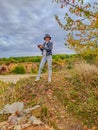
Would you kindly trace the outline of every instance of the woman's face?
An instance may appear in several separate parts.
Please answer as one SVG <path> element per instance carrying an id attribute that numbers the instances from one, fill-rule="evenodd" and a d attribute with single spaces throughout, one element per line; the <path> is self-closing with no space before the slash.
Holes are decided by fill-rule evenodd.
<path id="1" fill-rule="evenodd" d="M 50 38 L 48 37 L 47 36 L 45 40 L 46 42 L 50 41 Z"/>

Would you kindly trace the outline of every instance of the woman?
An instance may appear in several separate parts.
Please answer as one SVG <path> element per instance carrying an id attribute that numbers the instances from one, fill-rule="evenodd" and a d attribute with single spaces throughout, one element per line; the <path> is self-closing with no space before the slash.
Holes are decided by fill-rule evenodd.
<path id="1" fill-rule="evenodd" d="M 42 52 L 42 59 L 40 64 L 38 73 L 37 77 L 35 81 L 39 81 L 40 80 L 40 76 L 45 63 L 46 63 L 47 60 L 48 66 L 48 82 L 51 82 L 52 78 L 52 55 L 53 43 L 51 41 L 51 36 L 48 34 L 46 34 L 44 38 L 45 42 L 43 44 L 39 44 L 38 47 Z"/>

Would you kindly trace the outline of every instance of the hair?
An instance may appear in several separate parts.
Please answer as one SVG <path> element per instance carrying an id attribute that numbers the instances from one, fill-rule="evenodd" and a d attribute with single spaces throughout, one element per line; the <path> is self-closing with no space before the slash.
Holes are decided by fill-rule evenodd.
<path id="1" fill-rule="evenodd" d="M 44 41 L 46 38 L 50 38 L 51 41 L 51 37 L 44 37 Z"/>

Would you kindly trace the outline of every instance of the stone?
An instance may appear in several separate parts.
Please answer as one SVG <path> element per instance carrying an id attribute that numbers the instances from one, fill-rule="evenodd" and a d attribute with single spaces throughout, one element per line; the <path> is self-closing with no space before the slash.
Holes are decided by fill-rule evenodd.
<path id="1" fill-rule="evenodd" d="M 33 124 L 36 125 L 42 125 L 43 123 L 38 119 L 37 119 L 33 121 Z"/>
<path id="2" fill-rule="evenodd" d="M 16 125 L 18 121 L 17 118 L 18 120 L 17 116 L 12 114 L 8 119 L 9 124 L 12 125 Z"/>
<path id="3" fill-rule="evenodd" d="M 37 112 L 37 110 L 41 111 L 40 106 L 41 105 L 37 105 L 31 108 L 25 109 L 23 109 L 24 105 L 22 102 L 16 102 L 10 105 L 9 104 L 5 105 L 3 110 L 1 111 L 3 114 L 7 114 L 10 113 L 11 115 L 8 119 L 8 120 L 9 121 L 0 123 L 0 130 L 21 130 L 31 126 L 31 125 L 34 126 L 40 126 L 44 125 L 44 123 L 38 119 L 36 118 L 37 117 L 32 115 L 32 111 Z M 38 115 L 39 117 L 39 114 Z"/>
<path id="4" fill-rule="evenodd" d="M 0 111 L 0 114 L 11 114 L 16 112 L 16 111 L 20 112 L 23 111 L 24 105 L 24 103 L 22 102 L 16 102 L 10 105 L 10 104 L 5 105 L 3 110 Z"/>
<path id="5" fill-rule="evenodd" d="M 40 120 L 33 116 L 32 115 L 29 119 L 30 122 L 35 125 L 39 125 L 43 124 Z"/>
<path id="6" fill-rule="evenodd" d="M 22 129 L 21 125 L 16 125 L 14 128 L 14 130 L 22 130 Z"/>
<path id="7" fill-rule="evenodd" d="M 17 118 L 17 124 L 23 124 L 27 122 L 27 117 L 25 116 L 21 116 Z"/>
<path id="8" fill-rule="evenodd" d="M 29 119 L 29 121 L 34 122 L 34 120 L 38 119 L 34 116 L 31 116 Z"/>
<path id="9" fill-rule="evenodd" d="M 40 106 L 41 105 L 37 105 L 31 108 L 25 109 L 22 111 L 27 114 L 28 114 L 32 111 L 39 108 Z"/>

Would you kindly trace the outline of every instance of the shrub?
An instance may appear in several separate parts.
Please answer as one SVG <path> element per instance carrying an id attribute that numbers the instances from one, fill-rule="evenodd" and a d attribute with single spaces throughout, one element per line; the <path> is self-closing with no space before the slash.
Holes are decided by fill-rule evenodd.
<path id="1" fill-rule="evenodd" d="M 20 66 L 16 66 L 13 70 L 12 73 L 17 74 L 22 74 L 26 73 L 24 66 L 18 65 Z"/>
<path id="2" fill-rule="evenodd" d="M 97 61 L 98 61 L 97 59 L 98 55 L 98 46 L 96 49 L 92 50 L 92 49 L 87 51 L 86 49 L 86 51 L 81 53 L 80 56 L 82 56 L 87 62 L 95 64 L 96 62 Z"/>
<path id="3" fill-rule="evenodd" d="M 32 68 L 31 71 L 31 73 L 37 73 L 38 69 L 37 71 L 35 68 Z"/>
<path id="4" fill-rule="evenodd" d="M 89 81 L 96 78 L 98 75 L 98 69 L 95 65 L 91 65 L 87 63 L 77 63 L 79 64 L 75 64 L 74 69 L 74 70 L 81 80 L 89 82 L 87 81 Z"/>
<path id="5" fill-rule="evenodd" d="M 40 56 L 36 56 L 32 58 L 32 62 L 40 62 L 41 58 Z"/>

